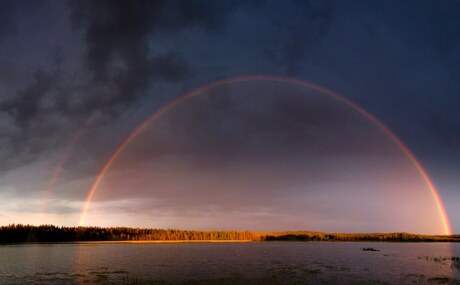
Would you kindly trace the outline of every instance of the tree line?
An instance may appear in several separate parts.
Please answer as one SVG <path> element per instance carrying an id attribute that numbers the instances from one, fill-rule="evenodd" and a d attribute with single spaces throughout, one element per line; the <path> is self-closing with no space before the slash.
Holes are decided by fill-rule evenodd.
<path id="1" fill-rule="evenodd" d="M 371 241 L 404 242 L 460 242 L 460 235 L 428 235 L 414 234 L 402 232 L 397 233 L 333 233 L 317 233 L 313 234 L 305 233 L 281 233 L 265 235 L 263 237 L 263 241 Z"/>
<path id="2" fill-rule="evenodd" d="M 45 225 L 37 226 L 29 225 L 13 224 L 6 226 L 0 226 L 0 243 L 50 242 L 73 242 L 96 241 L 397 241 L 420 242 L 456 242 L 460 241 L 460 235 L 421 235 L 406 233 L 372 233 L 358 234 L 336 233 L 308 232 L 262 232 L 240 231 L 194 231 L 188 230 L 166 229 L 135 228 L 125 227 L 62 227 L 51 225 Z"/>
<path id="3" fill-rule="evenodd" d="M 247 231 L 193 231 L 187 230 L 165 229 L 134 228 L 124 227 L 62 227 L 51 225 L 43 225 L 37 226 L 29 225 L 14 224 L 0 227 L 0 243 L 46 242 L 67 242 L 90 241 L 180 241 L 235 240 L 246 240 L 251 241 L 260 239 L 254 233 Z"/>

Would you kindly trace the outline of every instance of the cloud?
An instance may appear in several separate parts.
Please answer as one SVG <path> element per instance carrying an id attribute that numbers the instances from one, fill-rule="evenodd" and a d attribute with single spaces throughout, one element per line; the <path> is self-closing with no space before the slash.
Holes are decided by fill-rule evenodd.
<path id="1" fill-rule="evenodd" d="M 39 117 L 57 113 L 70 117 L 78 116 L 84 117 L 96 110 L 116 108 L 121 105 L 129 105 L 140 97 L 152 81 L 183 81 L 191 77 L 193 73 L 181 52 L 173 49 L 156 52 L 152 52 L 151 46 L 156 44 L 155 36 L 162 31 L 174 32 L 196 26 L 200 26 L 208 30 L 221 29 L 230 4 L 198 1 L 191 2 L 177 1 L 166 2 L 156 1 L 74 1 L 70 6 L 74 27 L 73 32 L 81 34 L 83 40 L 77 43 L 82 50 L 84 65 L 82 71 L 75 65 L 71 66 L 62 61 L 50 62 L 44 67 L 32 67 L 36 70 L 30 82 L 24 82 L 23 89 L 1 101 L 0 110 L 12 116 L 20 127 L 24 127 Z M 11 25 L 17 6 L 24 3 L 2 1 L 1 29 L 5 29 Z M 45 109 L 42 105 L 46 100 L 51 101 Z"/>
<path id="2" fill-rule="evenodd" d="M 56 74 L 53 72 L 46 72 L 40 69 L 37 69 L 34 74 L 34 79 L 31 84 L 14 96 L 0 103 L 0 111 L 5 112 L 12 116 L 17 124 L 22 128 L 27 128 L 31 120 L 35 120 L 38 115 L 41 115 L 41 104 L 43 99 L 56 84 Z"/>
<path id="3" fill-rule="evenodd" d="M 159 53 L 152 53 L 151 45 L 159 45 L 155 36 L 163 31 L 173 34 L 182 30 L 197 26 L 210 30 L 215 30 L 222 27 L 227 12 L 225 3 L 193 1 L 77 1 L 72 4 L 73 21 L 76 28 L 82 31 L 84 42 L 84 64 L 91 77 L 91 85 L 96 86 L 108 86 L 109 93 L 106 105 L 130 104 L 140 96 L 140 92 L 148 87 L 150 82 L 155 80 L 168 81 L 184 81 L 194 74 L 179 50 L 169 50 Z"/>
<path id="4" fill-rule="evenodd" d="M 174 83 L 183 82 L 193 77 L 194 73 L 182 52 L 171 47 L 157 51 L 153 46 L 161 44 L 155 38 L 164 31 L 168 32 L 173 43 L 175 33 L 193 27 L 199 27 L 207 31 L 216 31 L 224 28 L 226 16 L 230 11 L 231 3 L 170 1 L 74 1 L 67 7 L 72 19 L 73 27 L 67 27 L 63 18 L 54 18 L 72 37 L 59 39 L 64 44 L 57 49 L 62 52 L 44 51 L 39 55 L 51 57 L 42 65 L 31 66 L 23 63 L 14 63 L 23 70 L 34 74 L 30 76 L 23 76 L 19 89 L 11 88 L 6 96 L 1 93 L 0 102 L 0 113 L 3 118 L 2 126 L 2 157 L 5 159 L 1 169 L 7 169 L 14 166 L 5 162 L 12 158 L 18 165 L 35 158 L 35 154 L 45 151 L 59 151 L 59 146 L 52 149 L 48 147 L 71 140 L 68 130 L 77 130 L 86 125 L 90 128 L 102 125 L 107 126 L 117 123 L 114 119 L 125 114 L 127 108 L 140 101 L 145 96 L 152 100 L 151 96 L 146 96 L 147 89 L 157 83 Z M 2 5 L 0 38 L 7 35 L 6 30 L 11 28 L 14 20 L 19 17 L 26 17 L 29 10 L 16 7 L 26 3 L 3 1 Z M 27 41 L 27 28 L 30 23 L 25 21 L 16 37 L 19 44 Z M 40 30 L 45 40 L 49 37 L 50 27 L 43 25 Z M 37 26 L 40 19 L 33 18 L 32 23 Z M 94 137 L 91 142 L 98 145 L 98 138 Z M 28 156 L 27 161 L 19 158 Z"/>

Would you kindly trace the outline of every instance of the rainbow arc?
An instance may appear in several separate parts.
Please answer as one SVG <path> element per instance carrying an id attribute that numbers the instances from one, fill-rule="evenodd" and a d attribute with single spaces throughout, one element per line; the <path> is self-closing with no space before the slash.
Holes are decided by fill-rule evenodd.
<path id="1" fill-rule="evenodd" d="M 415 156 L 405 144 L 385 125 L 373 115 L 352 101 L 328 89 L 318 85 L 296 79 L 276 76 L 243 76 L 218 81 L 192 91 L 176 99 L 165 105 L 152 114 L 135 129 L 131 134 L 126 137 L 116 149 L 104 165 L 96 177 L 86 197 L 79 222 L 80 226 L 84 225 L 93 197 L 106 173 L 128 145 L 134 139 L 148 126 L 153 122 L 176 107 L 201 94 L 205 94 L 213 89 L 223 86 L 227 84 L 255 81 L 264 81 L 284 83 L 312 89 L 337 100 L 359 113 L 380 129 L 396 144 L 412 163 L 426 184 L 430 191 L 433 199 L 436 204 L 443 226 L 444 234 L 451 235 L 451 229 L 447 214 L 442 202 L 439 194 L 431 179 Z"/>

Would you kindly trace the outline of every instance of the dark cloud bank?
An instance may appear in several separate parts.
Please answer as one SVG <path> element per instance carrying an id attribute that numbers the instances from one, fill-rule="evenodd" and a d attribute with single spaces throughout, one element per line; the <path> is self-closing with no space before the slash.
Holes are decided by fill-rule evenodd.
<path id="1" fill-rule="evenodd" d="M 72 131 L 84 125 L 92 114 L 99 113 L 112 121 L 144 95 L 149 86 L 159 81 L 164 82 L 179 83 L 194 76 L 182 52 L 174 49 L 157 54 L 151 52 L 148 45 L 155 44 L 155 34 L 160 33 L 173 33 L 191 27 L 202 27 L 210 32 L 220 29 L 225 21 L 225 17 L 232 5 L 223 3 L 203 2 L 167 1 L 71 1 L 64 11 L 69 15 L 70 28 L 67 32 L 76 34 L 77 41 L 69 44 L 77 44 L 69 58 L 57 58 L 47 65 L 34 67 L 29 82 L 24 82 L 18 90 L 13 90 L 8 94 L 3 94 L 0 103 L 0 112 L 11 118 L 20 135 L 12 135 L 6 138 L 6 145 L 18 149 L 15 155 L 27 149 L 30 144 L 36 144 L 37 151 L 47 152 L 50 144 L 63 143 L 71 136 Z M 10 34 L 19 28 L 14 26 L 18 18 L 27 16 L 26 12 L 21 13 L 21 9 L 33 4 L 28 2 L 10 2 L 6 1 L 2 3 L 3 12 L 1 36 Z M 45 1 L 39 4 L 42 13 L 46 13 L 46 7 L 54 3 Z M 91 120 L 92 124 L 108 124 L 108 120 Z M 12 152 L 12 148 L 3 152 L 6 159 Z M 68 61 L 79 61 L 79 65 L 69 66 Z M 37 136 L 48 138 L 38 141 Z M 52 35 L 46 34 L 44 40 Z M 57 119 L 62 123 L 54 123 Z M 9 168 L 15 164 L 3 167 Z"/>

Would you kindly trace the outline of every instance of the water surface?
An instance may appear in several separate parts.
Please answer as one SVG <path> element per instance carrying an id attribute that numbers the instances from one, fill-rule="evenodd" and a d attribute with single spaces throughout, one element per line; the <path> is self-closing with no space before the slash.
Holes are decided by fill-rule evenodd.
<path id="1" fill-rule="evenodd" d="M 0 284 L 196 284 L 306 284 L 394 284 L 460 284 L 459 262 L 450 258 L 460 256 L 460 244 L 437 243 L 310 242 L 255 242 L 251 243 L 161 243 L 83 244 L 73 243 L 0 245 Z M 363 251 L 362 248 L 374 248 L 380 251 Z"/>

